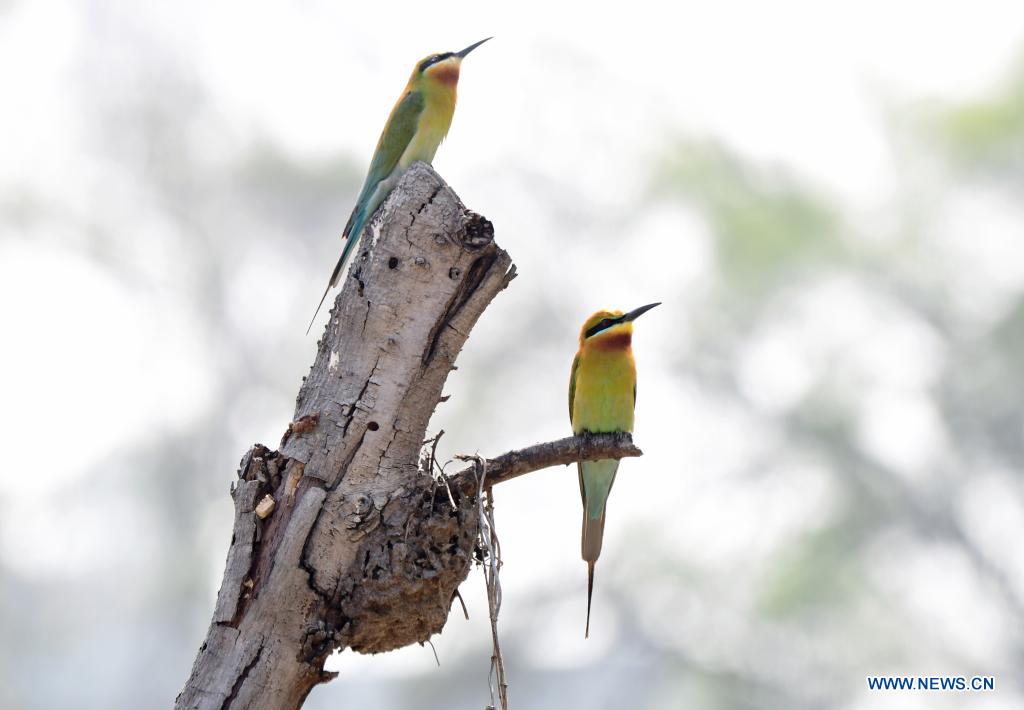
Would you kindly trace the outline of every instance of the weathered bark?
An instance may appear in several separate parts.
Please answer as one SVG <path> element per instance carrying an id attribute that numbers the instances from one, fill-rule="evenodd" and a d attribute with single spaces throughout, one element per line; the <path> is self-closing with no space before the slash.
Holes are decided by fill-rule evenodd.
<path id="1" fill-rule="evenodd" d="M 276 452 L 257 444 L 243 458 L 232 494 L 235 505 L 234 530 L 212 622 L 175 708 L 226 710 L 232 708 L 279 710 L 300 707 L 312 687 L 333 677 L 322 669 L 328 655 L 341 647 L 372 654 L 423 641 L 443 628 L 456 589 L 469 572 L 479 525 L 472 470 L 456 475 L 448 493 L 418 466 L 425 429 L 456 357 L 480 314 L 516 274 L 508 255 L 494 243 L 490 222 L 466 210 L 452 190 L 425 164 L 416 164 L 405 174 L 368 231 L 336 302 L 314 363 L 299 392 L 295 415 Z M 493 476 L 488 485 L 536 468 L 592 457 L 640 455 L 627 436 L 572 439 L 506 455 L 488 463 Z"/>
<path id="2" fill-rule="evenodd" d="M 508 452 L 486 462 L 485 488 L 543 468 L 573 463 L 580 461 L 641 456 L 643 452 L 634 445 L 630 433 L 596 434 L 583 437 L 569 437 Z M 454 474 L 451 478 L 451 485 L 456 486 L 465 493 L 472 494 L 478 484 L 475 465 Z"/>

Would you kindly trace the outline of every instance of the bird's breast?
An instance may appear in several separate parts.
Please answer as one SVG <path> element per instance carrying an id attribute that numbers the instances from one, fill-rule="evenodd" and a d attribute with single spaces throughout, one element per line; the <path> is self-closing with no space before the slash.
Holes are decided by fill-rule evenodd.
<path id="1" fill-rule="evenodd" d="M 577 371 L 573 407 L 573 429 L 577 434 L 584 431 L 599 432 L 632 431 L 634 419 L 634 396 L 636 380 L 634 361 L 629 351 L 608 352 L 594 351 L 586 353 L 581 359 Z"/>
<path id="2" fill-rule="evenodd" d="M 417 161 L 431 163 L 439 146 L 446 136 L 451 124 L 455 106 L 455 91 L 438 91 L 427 97 L 426 104 L 419 118 L 416 132 L 402 156 L 400 164 L 403 169 Z"/>

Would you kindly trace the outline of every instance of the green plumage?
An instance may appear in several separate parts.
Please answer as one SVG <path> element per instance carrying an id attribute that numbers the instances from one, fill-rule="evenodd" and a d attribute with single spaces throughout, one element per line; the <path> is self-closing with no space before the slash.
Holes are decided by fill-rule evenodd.
<path id="1" fill-rule="evenodd" d="M 444 139 L 450 127 L 456 103 L 456 90 L 462 59 L 485 40 L 459 51 L 432 55 L 417 63 L 406 87 L 392 111 L 379 139 L 361 191 L 343 233 L 345 244 L 312 320 L 310 327 L 331 288 L 337 285 L 346 262 L 359 241 L 364 227 L 395 186 L 407 168 L 416 161 L 431 163 L 440 144 Z"/>
<path id="2" fill-rule="evenodd" d="M 636 370 L 631 345 L 634 320 L 659 304 L 654 302 L 625 314 L 620 311 L 597 311 L 586 320 L 580 332 L 580 346 L 572 365 L 569 386 L 569 412 L 574 434 L 629 432 L 633 430 L 636 395 Z M 586 635 L 589 635 L 589 624 L 595 564 L 601 553 L 607 503 L 619 466 L 617 459 L 578 462 L 579 481 L 583 508 L 581 543 L 581 555 L 588 565 L 588 594 Z"/>
<path id="3" fill-rule="evenodd" d="M 569 387 L 570 420 L 575 434 L 632 431 L 636 380 L 635 367 L 630 346 L 631 323 L 618 326 L 622 334 L 611 333 L 584 339 L 573 363 Z M 595 565 L 601 553 L 607 501 L 616 477 L 619 461 L 615 459 L 578 462 L 578 471 L 583 510 L 581 538 L 581 555 L 588 565 L 588 604 L 586 634 L 589 635 L 589 622 Z"/>

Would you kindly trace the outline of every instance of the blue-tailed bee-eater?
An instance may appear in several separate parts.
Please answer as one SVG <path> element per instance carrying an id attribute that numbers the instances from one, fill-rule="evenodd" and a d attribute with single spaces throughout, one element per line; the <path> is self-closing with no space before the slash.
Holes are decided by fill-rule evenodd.
<path id="1" fill-rule="evenodd" d="M 359 240 L 363 228 L 397 183 L 404 172 L 414 161 L 431 163 L 440 144 L 448 133 L 455 109 L 461 62 L 473 50 L 491 38 L 485 38 L 458 52 L 433 54 L 418 62 L 405 88 L 393 109 L 379 139 L 363 186 L 343 233 L 343 250 L 311 322 L 310 327 L 331 288 L 337 285 L 346 261 Z"/>
<path id="2" fill-rule="evenodd" d="M 569 387 L 569 413 L 574 434 L 628 432 L 633 430 L 636 393 L 636 367 L 631 345 L 634 320 L 660 303 L 652 303 L 628 312 L 601 310 L 590 316 L 584 323 L 579 336 L 579 348 L 572 365 Z M 583 507 L 581 552 L 588 566 L 588 598 L 585 636 L 589 636 L 589 624 L 595 565 L 601 551 L 607 501 L 620 463 L 617 459 L 578 462 L 579 481 Z"/>

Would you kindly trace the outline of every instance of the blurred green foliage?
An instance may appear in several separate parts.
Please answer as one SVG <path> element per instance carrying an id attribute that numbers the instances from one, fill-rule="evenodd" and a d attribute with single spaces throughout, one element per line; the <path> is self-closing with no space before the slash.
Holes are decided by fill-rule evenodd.
<path id="1" fill-rule="evenodd" d="M 986 98 L 951 108 L 940 116 L 939 135 L 946 140 L 951 155 L 965 167 L 1014 176 L 1018 179 L 1024 178 L 1024 66 L 1020 66 L 1013 74 L 1005 87 Z"/>
<path id="2" fill-rule="evenodd" d="M 780 171 L 772 172 L 744 161 L 717 143 L 682 141 L 671 150 L 671 158 L 657 181 L 664 193 L 689 203 L 707 219 L 714 233 L 718 263 L 729 286 L 755 298 L 801 270 L 810 269 L 841 257 L 842 245 L 838 237 L 841 221 L 835 210 L 820 196 L 812 194 Z"/>

